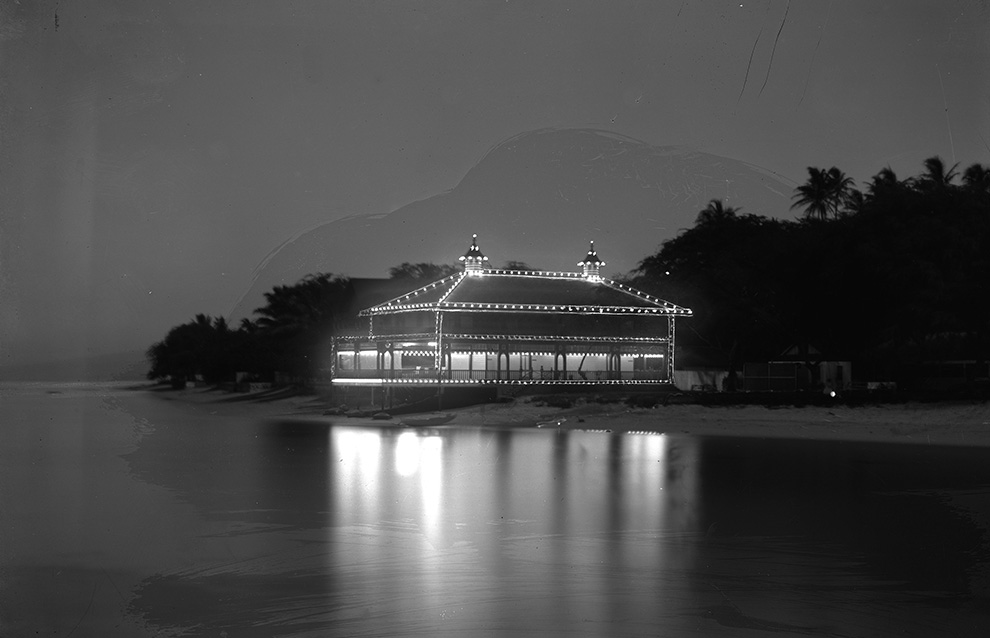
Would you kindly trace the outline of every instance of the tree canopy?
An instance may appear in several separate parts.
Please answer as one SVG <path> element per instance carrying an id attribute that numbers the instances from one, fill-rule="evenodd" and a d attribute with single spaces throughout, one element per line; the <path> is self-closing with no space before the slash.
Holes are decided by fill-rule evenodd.
<path id="1" fill-rule="evenodd" d="M 808 181 L 797 188 L 794 197 L 795 201 L 791 208 L 803 207 L 809 219 L 825 220 L 830 217 L 836 217 L 845 207 L 856 199 L 854 186 L 854 181 L 834 166 L 828 170 L 812 167 L 808 168 L 809 176 Z"/>
<path id="2" fill-rule="evenodd" d="M 295 284 L 279 286 L 265 294 L 266 304 L 254 311 L 257 320 L 243 319 L 237 330 L 231 330 L 223 318 L 213 319 L 206 315 L 197 315 L 192 321 L 173 328 L 163 341 L 153 344 L 146 353 L 152 366 L 147 375 L 150 379 L 171 379 L 179 384 L 198 376 L 211 383 L 232 381 L 236 372 L 243 372 L 254 378 L 272 381 L 276 372 L 295 378 L 312 378 L 330 363 L 323 360 L 323 354 L 329 352 L 330 341 L 341 324 L 350 320 L 352 314 L 353 286 L 349 279 L 325 273 L 307 276 Z"/>
<path id="3" fill-rule="evenodd" d="M 439 265 L 427 262 L 415 263 L 405 262 L 389 269 L 389 277 L 392 279 L 407 279 L 419 281 L 434 281 L 455 274 L 459 271 L 458 267 L 450 265 Z"/>
<path id="4" fill-rule="evenodd" d="M 664 242 L 657 253 L 643 259 L 632 275 L 633 284 L 696 310 L 695 317 L 685 323 L 681 341 L 686 351 L 707 361 L 739 369 L 745 360 L 764 360 L 797 343 L 812 344 L 836 357 L 853 358 L 880 376 L 905 363 L 949 357 L 985 360 L 990 351 L 990 169 L 975 163 L 960 174 L 937 158 L 930 158 L 919 175 L 901 181 L 888 167 L 876 174 L 861 193 L 839 169 L 809 169 L 809 182 L 797 188 L 795 206 L 805 206 L 805 220 L 784 221 L 753 215 L 730 214 L 715 200 L 699 214 L 695 226 Z"/>

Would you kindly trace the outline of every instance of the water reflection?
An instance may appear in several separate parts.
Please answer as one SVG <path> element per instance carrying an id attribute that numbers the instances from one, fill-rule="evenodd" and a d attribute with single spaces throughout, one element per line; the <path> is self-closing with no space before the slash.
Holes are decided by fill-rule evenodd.
<path id="1" fill-rule="evenodd" d="M 386 520 L 410 520 L 432 539 L 443 520 L 464 531 L 460 539 L 489 526 L 513 527 L 535 533 L 554 534 L 577 531 L 621 532 L 630 529 L 689 529 L 694 520 L 682 506 L 695 500 L 687 491 L 698 488 L 693 475 L 700 467 L 695 453 L 662 434 L 627 435 L 574 432 L 451 430 L 419 431 L 337 427 L 330 432 L 330 445 L 337 458 L 329 466 L 327 491 L 337 494 L 333 506 L 339 524 L 350 525 Z"/>
<path id="2" fill-rule="evenodd" d="M 243 467 L 241 471 L 229 472 L 236 480 L 247 482 L 230 491 L 254 497 L 254 508 L 264 521 L 283 525 L 288 524 L 295 526 L 328 526 L 335 509 L 326 507 L 336 483 L 324 479 L 329 473 L 329 461 L 333 453 L 329 426 L 283 420 L 271 422 L 262 427 L 260 437 L 261 445 L 247 447 L 244 451 Z"/>
<path id="3" fill-rule="evenodd" d="M 333 433 L 332 446 L 336 453 L 338 463 L 330 465 L 330 470 L 324 479 L 325 483 L 336 486 L 336 501 L 330 503 L 329 509 L 339 514 L 338 523 L 345 525 L 351 524 L 355 521 L 371 519 L 377 512 L 377 507 L 380 500 L 380 481 L 379 468 L 382 444 L 380 433 L 372 431 L 351 430 Z"/>
<path id="4" fill-rule="evenodd" d="M 580 621 L 611 624 L 638 617 L 642 623 L 665 613 L 663 603 L 653 595 L 694 559 L 683 535 L 692 533 L 694 521 L 682 504 L 695 502 L 689 477 L 699 465 L 686 462 L 681 445 L 668 446 L 669 437 L 653 434 L 604 436 L 600 433 L 453 429 L 413 431 L 337 427 L 330 432 L 331 446 L 337 453 L 327 480 L 335 485 L 335 526 L 325 530 L 328 546 L 347 545 L 347 552 L 330 552 L 326 570 L 347 575 L 346 587 L 351 596 L 360 591 L 364 611 L 381 619 L 419 617 L 426 628 L 438 615 L 465 628 L 490 624 L 513 628 L 528 615 L 560 627 Z"/>
<path id="5" fill-rule="evenodd" d="M 255 520 L 244 502 L 270 508 L 266 520 L 279 525 L 247 545 L 228 545 L 226 551 L 252 555 L 251 565 L 218 560 L 211 570 L 166 574 L 145 582 L 138 607 L 158 624 L 183 626 L 194 635 L 212 635 L 234 616 L 246 636 L 311 632 L 328 635 L 447 633 L 451 635 L 537 633 L 548 630 L 597 635 L 642 635 L 669 632 L 757 629 L 806 634 L 822 629 L 819 618 L 829 616 L 831 627 L 864 628 L 903 604 L 942 591 L 939 606 L 915 606 L 915 620 L 940 618 L 947 600 L 955 600 L 954 614 L 977 596 L 971 581 L 973 567 L 986 574 L 986 534 L 930 491 L 966 488 L 987 491 L 990 479 L 983 456 L 949 452 L 948 466 L 970 468 L 964 474 L 931 472 L 932 458 L 860 446 L 571 431 L 434 428 L 417 430 L 339 426 L 309 429 L 304 424 L 271 426 L 239 451 L 240 466 L 219 483 L 237 493 L 211 499 L 192 494 L 211 517 Z M 240 597 L 219 597 L 179 623 L 170 611 L 191 592 L 215 592 L 237 590 Z M 934 543 L 939 533 L 943 544 L 937 558 L 915 560 L 917 542 Z M 924 595 L 904 592 L 906 582 Z"/>

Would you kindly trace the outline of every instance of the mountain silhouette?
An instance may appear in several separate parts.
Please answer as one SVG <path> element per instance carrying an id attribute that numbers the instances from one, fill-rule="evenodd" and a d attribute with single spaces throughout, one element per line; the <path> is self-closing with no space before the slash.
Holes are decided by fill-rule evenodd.
<path id="1" fill-rule="evenodd" d="M 746 212 L 774 217 L 787 214 L 795 185 L 745 162 L 676 147 L 656 146 L 610 132 L 583 128 L 554 128 L 522 133 L 495 146 L 450 190 L 384 214 L 357 215 L 328 222 L 303 233 L 278 247 L 256 269 L 253 284 L 231 313 L 231 319 L 245 317 L 264 304 L 263 294 L 277 285 L 293 284 L 309 273 L 324 272 L 360 277 L 385 277 L 390 267 L 406 262 L 454 263 L 470 244 L 471 234 L 478 233 L 480 246 L 494 267 L 513 259 L 543 270 L 574 270 L 586 253 L 591 239 L 606 265 L 602 274 L 612 275 L 629 272 L 645 257 L 655 253 L 663 241 L 692 226 L 699 211 L 715 198 Z"/>

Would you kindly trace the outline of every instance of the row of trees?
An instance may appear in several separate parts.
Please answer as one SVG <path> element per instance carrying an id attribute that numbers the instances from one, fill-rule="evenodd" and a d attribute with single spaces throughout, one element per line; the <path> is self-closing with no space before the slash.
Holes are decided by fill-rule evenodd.
<path id="1" fill-rule="evenodd" d="M 901 181 L 890 168 L 883 169 L 868 183 L 865 194 L 853 186 L 855 182 L 835 166 L 827 170 L 813 167 L 808 168 L 809 177 L 806 183 L 798 187 L 794 196 L 795 201 L 791 208 L 803 208 L 807 219 L 825 220 L 894 204 L 902 204 L 905 196 L 915 198 L 919 195 L 926 195 L 934 199 L 931 203 L 944 207 L 966 206 L 972 204 L 978 205 L 985 196 L 990 183 L 990 169 L 980 164 L 974 164 L 965 169 L 961 176 L 961 184 L 955 183 L 959 176 L 957 165 L 948 168 L 940 157 L 933 157 L 924 161 L 925 170 L 921 175 Z"/>
<path id="2" fill-rule="evenodd" d="M 693 308 L 696 316 L 684 324 L 681 343 L 688 354 L 706 362 L 739 370 L 744 361 L 766 360 L 791 345 L 812 345 L 836 358 L 856 360 L 864 373 L 890 379 L 908 364 L 929 360 L 962 359 L 985 361 L 990 350 L 990 171 L 977 163 L 960 174 L 937 158 L 930 158 L 920 175 L 901 180 L 890 168 L 879 171 L 860 192 L 840 169 L 809 168 L 809 180 L 796 189 L 794 207 L 804 209 L 804 219 L 788 222 L 742 212 L 714 201 L 699 214 L 694 227 L 663 243 L 659 252 L 642 260 L 630 279 L 635 285 Z"/>
<path id="3" fill-rule="evenodd" d="M 307 276 L 295 285 L 277 287 L 265 294 L 266 304 L 254 311 L 255 319 L 243 319 L 237 328 L 231 328 L 225 319 L 199 314 L 192 321 L 172 328 L 163 340 L 152 345 L 146 353 L 151 366 L 147 375 L 149 379 L 170 379 L 178 385 L 198 377 L 212 384 L 233 380 L 237 372 L 244 372 L 254 379 L 272 381 L 277 370 L 294 377 L 309 377 L 315 375 L 321 364 L 319 353 L 326 352 L 331 336 L 344 322 L 351 321 L 349 303 L 353 296 L 353 285 L 348 279 L 325 273 Z"/>
<path id="4" fill-rule="evenodd" d="M 330 365 L 326 358 L 333 335 L 343 328 L 356 324 L 355 285 L 351 279 L 327 273 L 309 275 L 294 285 L 279 285 L 264 295 L 267 304 L 254 310 L 255 319 L 244 318 L 235 329 L 223 318 L 199 314 L 191 321 L 172 328 L 163 340 L 152 345 L 146 352 L 150 367 L 147 377 L 154 380 L 168 379 L 178 385 L 200 377 L 209 384 L 234 380 L 236 373 L 245 373 L 249 378 L 261 381 L 273 381 L 277 372 L 291 378 L 314 378 Z M 404 263 L 389 270 L 390 278 L 398 282 L 432 281 L 456 272 L 456 267 L 429 263 Z"/>
<path id="5" fill-rule="evenodd" d="M 904 363 L 946 358 L 987 360 L 990 342 L 990 169 L 976 163 L 961 173 L 932 157 L 921 174 L 902 180 L 889 169 L 880 170 L 860 191 L 840 169 L 809 168 L 808 181 L 796 189 L 794 207 L 804 210 L 803 220 L 786 221 L 743 212 L 714 200 L 698 215 L 695 226 L 664 242 L 656 254 L 646 257 L 626 279 L 630 284 L 694 309 L 696 315 L 680 331 L 684 360 L 739 369 L 745 361 L 766 360 L 791 345 L 812 345 L 833 357 L 858 361 L 857 370 L 888 379 Z M 147 352 L 151 367 L 148 378 L 185 380 L 198 375 L 208 382 L 226 381 L 242 370 L 259 379 L 272 380 L 277 370 L 294 377 L 314 377 L 330 363 L 323 360 L 333 334 L 356 319 L 354 281 L 319 273 L 290 286 L 278 286 L 265 295 L 266 304 L 234 329 L 223 319 L 198 314 L 191 322 L 175 327 Z M 388 271 L 396 283 L 434 280 L 455 272 L 456 267 L 405 263 Z M 508 267 L 530 269 L 514 261 Z"/>

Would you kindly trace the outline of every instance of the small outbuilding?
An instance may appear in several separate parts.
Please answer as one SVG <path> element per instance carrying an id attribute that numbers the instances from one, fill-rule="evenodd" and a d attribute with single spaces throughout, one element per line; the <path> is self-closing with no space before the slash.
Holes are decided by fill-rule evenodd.
<path id="1" fill-rule="evenodd" d="M 744 367 L 744 390 L 749 391 L 771 391 L 790 392 L 816 390 L 837 392 L 851 388 L 852 382 L 851 376 L 852 364 L 851 360 L 838 360 L 828 357 L 811 344 L 797 344 L 790 347 L 772 360 L 765 363 L 747 363 Z"/>

